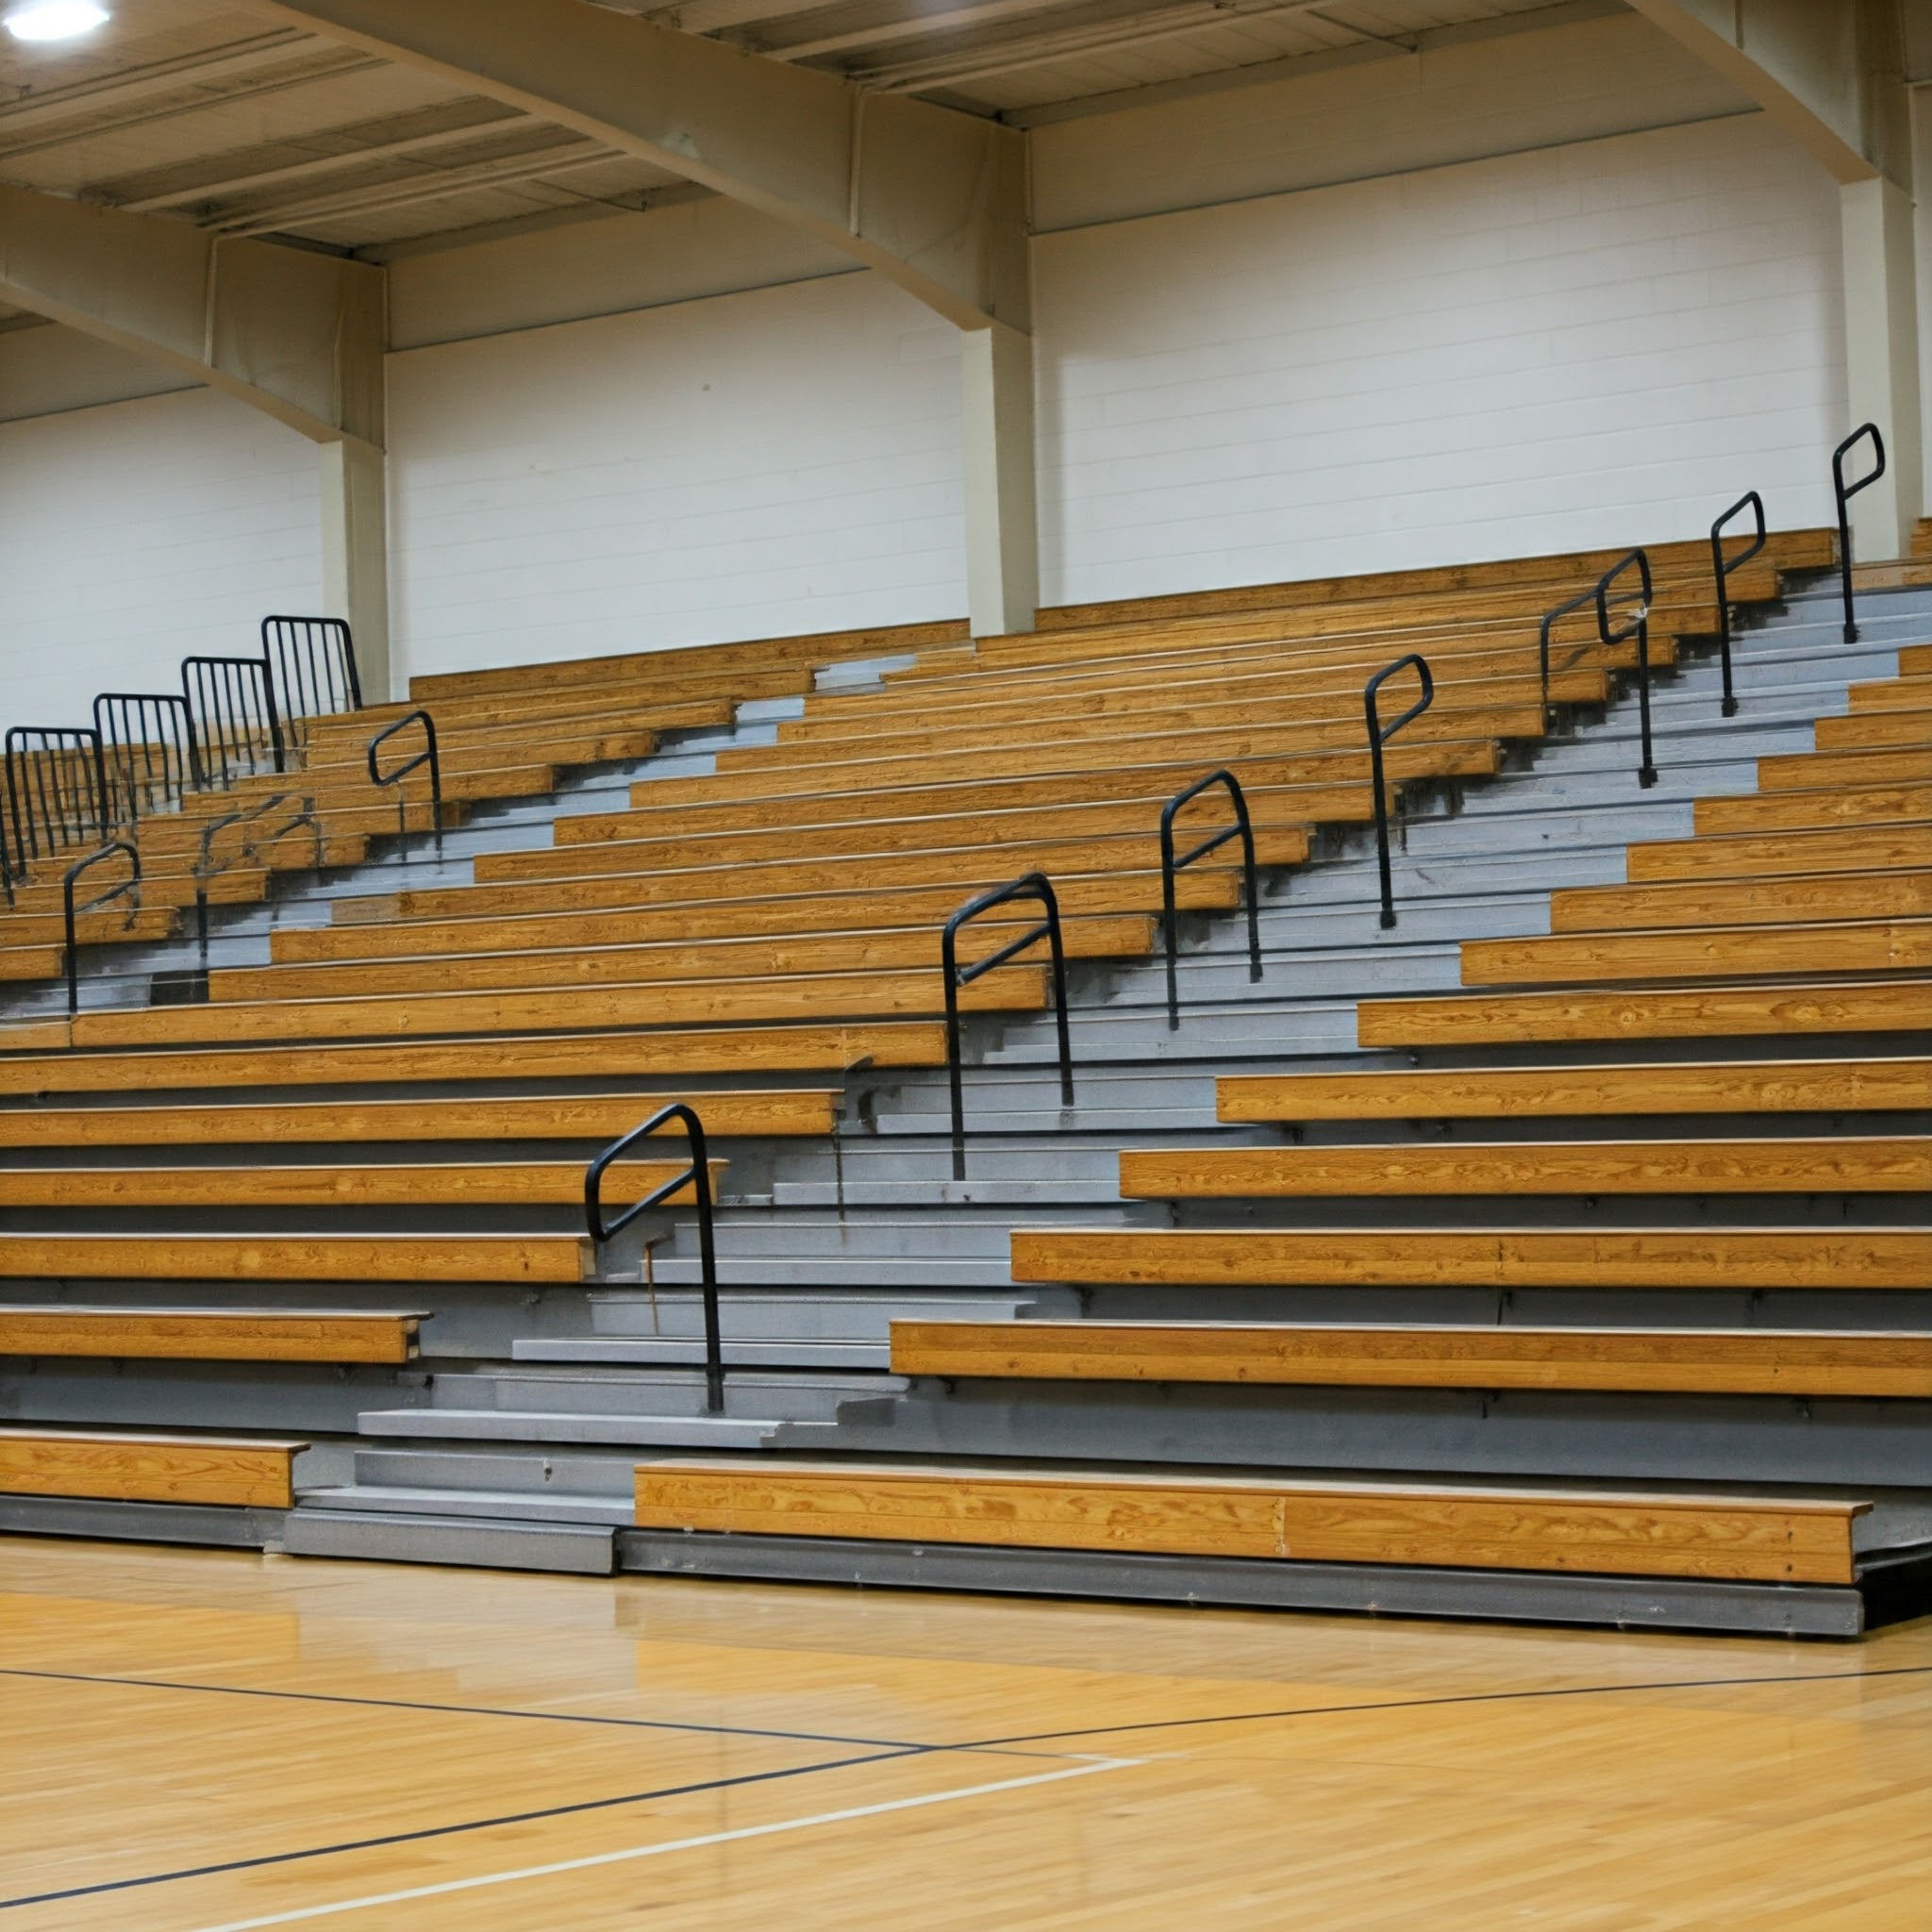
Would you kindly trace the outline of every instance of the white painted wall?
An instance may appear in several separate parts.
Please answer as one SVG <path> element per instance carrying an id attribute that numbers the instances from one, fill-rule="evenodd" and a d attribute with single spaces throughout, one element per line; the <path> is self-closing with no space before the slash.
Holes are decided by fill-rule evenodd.
<path id="1" fill-rule="evenodd" d="M 953 329 L 880 278 L 859 274 L 402 354 L 391 358 L 391 478 L 396 652 L 403 675 L 957 615 L 964 607 L 958 351 Z"/>
<path id="2" fill-rule="evenodd" d="M 1759 114 L 1055 235 L 1037 243 L 1043 597 L 1072 601 L 1693 536 L 1745 488 L 1759 487 L 1777 525 L 1828 521 L 1825 460 L 1844 414 L 1836 189 Z"/>
<path id="3" fill-rule="evenodd" d="M 101 689 L 178 689 L 178 660 L 191 654 L 241 655 L 256 650 L 258 619 L 271 609 L 312 610 L 320 598 L 320 529 L 315 450 L 297 434 L 212 391 L 197 390 L 0 425 L 0 681 L 5 723 L 79 724 Z"/>

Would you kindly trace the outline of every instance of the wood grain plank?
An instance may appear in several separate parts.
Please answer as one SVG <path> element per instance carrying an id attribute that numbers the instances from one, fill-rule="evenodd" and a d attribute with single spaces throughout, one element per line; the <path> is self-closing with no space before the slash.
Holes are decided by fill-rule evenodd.
<path id="1" fill-rule="evenodd" d="M 1882 1108 L 1932 1109 L 1932 1059 L 1900 1058 L 1883 1059 L 1624 1063 L 1574 1067 L 1457 1069 L 1222 1077 L 1217 1083 L 1217 1117 L 1225 1122 L 1289 1123 L 1303 1120 L 1410 1120 L 1491 1117 L 1697 1112 L 1854 1111 Z"/>
<path id="2" fill-rule="evenodd" d="M 1326 1228 L 1211 1230 L 1015 1228 L 1010 1238 L 1014 1281 L 1192 1286 L 1453 1286 L 1491 1288 L 1924 1290 L 1932 1239 L 1924 1229 L 1698 1228 L 1490 1230 L 1451 1227 L 1398 1230 Z"/>
<path id="3" fill-rule="evenodd" d="M 264 1360 L 399 1364 L 416 1357 L 418 1326 L 426 1313 L 337 1310 L 201 1309 L 10 1304 L 0 1306 L 0 1353 L 26 1357 Z"/>
<path id="4" fill-rule="evenodd" d="M 1710 929 L 1603 933 L 1467 941 L 1461 948 L 1462 982 L 1468 986 L 1657 978 L 1730 977 L 1750 974 L 1922 971 L 1932 967 L 1932 919 L 1896 919 Z"/>
<path id="5" fill-rule="evenodd" d="M 1673 1194 L 1714 1192 L 1913 1192 L 1932 1189 L 1932 1138 L 1920 1136 L 1800 1139 L 1475 1143 L 1467 1141 L 1364 1146 L 1291 1146 L 1123 1151 L 1119 1182 L 1124 1197 L 1143 1199 L 1324 1196 Z"/>
<path id="6" fill-rule="evenodd" d="M 301 1441 L 0 1428 L 0 1493 L 49 1495 L 169 1503 L 286 1508 L 293 1506 L 292 1458 L 308 1445 Z"/>
<path id="7" fill-rule="evenodd" d="M 152 1235 L 0 1235 L 0 1275 L 8 1278 L 143 1280 L 578 1283 L 585 1277 L 586 1243 L 565 1237 L 484 1236 Z"/>
<path id="8" fill-rule="evenodd" d="M 1291 1559 L 1845 1583 L 1853 1579 L 1851 1524 L 1870 1505 L 1745 1498 L 1358 1484 L 1308 1484 L 1273 1479 L 1128 1476 L 1100 1472 L 1033 1472 L 708 1462 L 642 1464 L 636 1474 L 639 1525 L 681 1530 Z"/>
<path id="9" fill-rule="evenodd" d="M 891 1372 L 915 1376 L 1386 1388 L 1496 1389 L 1932 1399 L 1932 1337 L 1893 1332 L 1548 1327 L 1015 1321 L 957 1322 L 898 1319 L 891 1322 Z"/>

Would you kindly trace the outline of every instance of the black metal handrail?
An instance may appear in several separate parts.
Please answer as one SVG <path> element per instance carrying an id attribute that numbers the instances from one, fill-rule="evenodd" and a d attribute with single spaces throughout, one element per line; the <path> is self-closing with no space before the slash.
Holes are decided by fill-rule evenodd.
<path id="1" fill-rule="evenodd" d="M 1735 716 L 1739 708 L 1733 686 L 1732 626 L 1727 583 L 1730 575 L 1762 552 L 1768 540 L 1766 515 L 1761 494 L 1754 490 L 1746 492 L 1713 523 L 1709 533 L 1720 635 L 1723 692 L 1722 710 L 1725 717 Z M 1756 534 L 1745 549 L 1727 558 L 1722 537 L 1726 525 L 1747 508 L 1755 511 Z"/>
<path id="2" fill-rule="evenodd" d="M 177 805 L 190 792 L 203 789 L 204 776 L 192 709 L 184 694 L 162 692 L 107 691 L 96 694 L 92 706 L 93 727 L 99 738 L 109 807 L 118 824 L 136 824 L 144 814 Z"/>
<path id="3" fill-rule="evenodd" d="M 1598 588 L 1594 585 L 1545 613 L 1541 622 L 1539 637 L 1540 685 L 1542 708 L 1546 727 L 1549 722 L 1552 636 L 1554 625 L 1562 618 L 1586 608 L 1594 608 Z M 1559 669 L 1570 669 L 1590 650 L 1596 647 L 1596 640 L 1592 639 L 1577 648 Z"/>
<path id="4" fill-rule="evenodd" d="M 1247 911 L 1251 984 L 1262 978 L 1256 851 L 1249 811 L 1242 789 L 1233 774 L 1223 767 L 1209 774 L 1172 797 L 1163 809 L 1160 822 L 1163 917 L 1169 1031 L 1179 1029 L 1177 962 L 1178 947 L 1176 891 L 1176 874 L 1237 837 L 1241 841 L 1244 893 Z M 1174 850 L 1174 823 L 1181 808 L 1217 785 L 1227 790 L 1236 821 L 1177 857 Z"/>
<path id="5" fill-rule="evenodd" d="M 363 702 L 352 633 L 346 622 L 339 618 L 274 614 L 260 620 L 262 659 L 276 688 L 282 716 L 295 733 L 307 718 L 361 709 Z"/>
<path id="6" fill-rule="evenodd" d="M 371 738 L 367 750 L 367 768 L 371 782 L 378 787 L 398 786 L 408 775 L 426 763 L 430 776 L 433 830 L 440 842 L 442 829 L 442 797 L 438 740 L 434 720 L 427 709 L 418 708 L 408 713 Z M 378 751 L 387 741 L 413 724 L 421 724 L 425 741 L 425 750 L 386 773 L 380 769 Z M 397 794 L 400 829 L 407 829 L 407 798 L 399 788 Z"/>
<path id="7" fill-rule="evenodd" d="M 690 1184 L 697 1205 L 706 1358 L 707 1407 L 711 1414 L 722 1413 L 724 1407 L 722 1331 L 715 1255 L 712 1198 L 705 1131 L 699 1115 L 687 1103 L 672 1102 L 609 1145 L 591 1162 L 585 1174 L 584 1199 L 589 1238 L 599 1249 L 647 1210 L 663 1203 Z M 685 1169 L 607 1223 L 604 1218 L 601 1191 L 605 1173 L 640 1142 L 674 1120 L 685 1126 L 691 1158 Z"/>
<path id="8" fill-rule="evenodd" d="M 1384 667 L 1369 680 L 1364 690 L 1364 703 L 1371 761 L 1381 900 L 1380 926 L 1386 930 L 1398 924 L 1393 900 L 1383 750 L 1388 741 L 1432 705 L 1436 686 L 1424 657 L 1412 652 Z M 1379 721 L 1378 694 L 1382 684 L 1408 667 L 1418 672 L 1422 694 L 1397 718 L 1384 727 Z"/>
<path id="9" fill-rule="evenodd" d="M 181 663 L 182 687 L 200 746 L 206 782 L 225 788 L 236 772 L 252 773 L 259 768 L 259 732 L 265 734 L 272 767 L 277 774 L 286 770 L 286 752 L 273 674 L 265 658 L 191 656 Z"/>
<path id="10" fill-rule="evenodd" d="M 44 849 L 48 857 L 67 848 L 109 837 L 112 831 L 100 737 L 92 727 L 10 726 L 4 741 L 8 803 L 14 839 L 17 874 L 25 878 Z"/>
<path id="11" fill-rule="evenodd" d="M 1015 958 L 1045 937 L 1050 944 L 1053 974 L 1062 1106 L 1072 1107 L 1074 1099 L 1063 936 L 1057 895 L 1044 873 L 1033 872 L 974 897 L 956 910 L 946 922 L 941 938 L 945 1015 L 954 1179 L 965 1179 L 963 1091 L 958 1000 L 959 989 Z M 999 906 L 1032 899 L 1042 905 L 1045 917 L 1036 925 L 994 952 L 962 969 L 957 964 L 958 934 L 969 923 Z"/>
<path id="12" fill-rule="evenodd" d="M 131 841 L 115 840 L 66 869 L 62 883 L 67 1004 L 70 1021 L 77 1014 L 79 1002 L 77 953 L 77 913 L 95 911 L 131 891 L 134 901 L 128 923 L 139 913 L 142 879 L 142 863 L 139 852 Z M 88 870 L 118 854 L 126 856 L 131 867 L 130 876 L 85 905 L 76 908 L 75 885 Z"/>
<path id="13" fill-rule="evenodd" d="M 1883 436 L 1876 424 L 1868 421 L 1839 444 L 1833 453 L 1832 465 L 1837 514 L 1843 608 L 1843 642 L 1850 643 L 1857 640 L 1854 597 L 1852 547 L 1848 510 L 1850 499 L 1881 478 L 1887 473 L 1888 461 Z M 1875 465 L 1867 475 L 1847 486 L 1844 476 L 1844 459 L 1859 442 L 1867 439 L 1872 442 Z"/>
<path id="14" fill-rule="evenodd" d="M 196 886 L 196 914 L 199 950 L 205 965 L 208 953 L 208 888 L 210 880 L 243 860 L 252 860 L 291 832 L 307 824 L 314 841 L 314 868 L 322 871 L 326 854 L 325 836 L 312 795 L 280 791 L 255 805 L 215 818 L 203 828 L 192 874 Z M 217 864 L 211 859 L 212 843 L 219 833 L 234 825 L 251 825 L 281 807 L 293 804 L 296 811 L 272 831 L 258 837 L 244 831 L 238 848 Z"/>
<path id="15" fill-rule="evenodd" d="M 1653 579 L 1647 553 L 1640 547 L 1627 554 L 1603 575 L 1595 589 L 1599 639 L 1607 649 L 1636 639 L 1641 750 L 1638 779 L 1641 789 L 1655 786 L 1657 776 L 1654 761 L 1650 683 L 1649 618 L 1653 598 Z M 1612 628 L 1609 606 L 1614 586 L 1633 566 L 1638 571 L 1641 590 L 1637 609 L 1620 628 Z"/>

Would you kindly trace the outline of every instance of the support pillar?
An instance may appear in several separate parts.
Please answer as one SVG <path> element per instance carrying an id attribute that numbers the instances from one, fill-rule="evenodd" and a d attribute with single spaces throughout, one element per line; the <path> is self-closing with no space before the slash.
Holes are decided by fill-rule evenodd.
<path id="1" fill-rule="evenodd" d="M 1036 619 L 1039 585 L 1031 337 L 1003 324 L 962 331 L 964 485 L 968 600 L 971 631 L 974 638 L 1032 631 Z"/>
<path id="2" fill-rule="evenodd" d="M 376 705 L 390 699 L 392 690 L 390 661 L 385 453 L 380 447 L 350 436 L 320 443 L 323 595 L 323 614 L 347 620 L 354 640 L 364 702 Z"/>
<path id="3" fill-rule="evenodd" d="M 1849 429 L 1870 420 L 1877 424 L 1887 442 L 1888 475 L 1852 501 L 1853 550 L 1857 560 L 1877 562 L 1909 555 L 1914 527 L 1923 510 L 1924 484 L 1913 205 L 1907 192 L 1881 176 L 1844 184 L 1840 190 Z"/>

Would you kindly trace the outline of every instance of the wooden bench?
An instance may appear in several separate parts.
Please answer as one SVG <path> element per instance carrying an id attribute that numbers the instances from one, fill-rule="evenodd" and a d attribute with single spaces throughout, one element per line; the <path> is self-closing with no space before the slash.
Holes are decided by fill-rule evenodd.
<path id="1" fill-rule="evenodd" d="M 1727 882 L 1706 879 L 1612 887 L 1561 889 L 1551 894 L 1550 921 L 1553 934 L 1652 929 L 1920 919 L 1932 917 L 1932 872 L 1913 869 L 1884 873 L 1831 872 Z"/>
<path id="2" fill-rule="evenodd" d="M 1808 1139 L 1591 1141 L 1286 1146 L 1124 1151 L 1120 1156 L 1120 1192 L 1131 1199 L 1335 1196 L 1668 1194 L 1719 1192 L 1915 1192 L 1932 1188 L 1932 1136 L 1849 1136 Z"/>
<path id="3" fill-rule="evenodd" d="M 1883 981 L 1836 984 L 1736 984 L 1697 988 L 1594 990 L 1584 986 L 1555 992 L 1363 1000 L 1357 1009 L 1357 1040 L 1364 1048 L 1760 1036 L 1825 1035 L 1842 1032 L 1924 1031 L 1926 994 L 1923 982 Z"/>
<path id="4" fill-rule="evenodd" d="M 480 1036 L 556 1028 L 728 1025 L 761 1021 L 892 1018 L 937 1015 L 942 1000 L 937 975 L 929 971 L 625 986 L 217 1004 L 125 1010 L 85 1010 L 68 1025 L 75 1046 L 96 1047 L 339 1039 L 391 1039 L 441 1035 Z M 976 1011 L 1037 1011 L 1047 1004 L 1046 968 L 1018 963 L 960 990 L 961 1009 Z"/>
<path id="5" fill-rule="evenodd" d="M 1870 1504 L 1815 1499 L 1389 1483 L 1310 1482 L 1288 1477 L 1135 1474 L 1103 1471 L 803 1463 L 772 1459 L 749 1464 L 719 1460 L 650 1462 L 636 1471 L 636 1520 L 641 1527 L 682 1531 L 1345 1563 L 1425 1565 L 1774 1582 L 1850 1583 L 1855 1575 L 1852 1524 Z"/>
<path id="6" fill-rule="evenodd" d="M 259 1308 L 164 1308 L 50 1304 L 0 1304 L 0 1353 L 23 1357 L 398 1364 L 416 1358 L 419 1324 L 430 1317 L 425 1312 Z"/>
<path id="7" fill-rule="evenodd" d="M 286 1508 L 294 1507 L 292 1460 L 309 1445 L 306 1441 L 28 1427 L 0 1427 L 0 1493 L 162 1503 Z"/>
<path id="8" fill-rule="evenodd" d="M 358 959 L 220 970 L 209 975 L 210 998 L 216 1002 L 305 999 L 515 988 L 616 987 L 690 980 L 736 980 L 851 973 L 941 972 L 941 936 L 936 924 L 919 931 L 848 931 L 768 938 L 691 937 L 637 944 L 436 955 L 402 959 Z M 1064 952 L 1070 959 L 1126 959 L 1147 955 L 1154 945 L 1154 921 L 1144 916 L 1068 920 L 1063 928 Z M 962 961 L 991 951 L 1003 933 L 969 932 L 961 947 Z"/>
<path id="9" fill-rule="evenodd" d="M 1293 1324 L 1210 1322 L 1178 1324 L 1034 1320 L 993 1322 L 893 1320 L 890 1355 L 893 1374 L 913 1376 L 1265 1385 L 1571 1391 L 1932 1399 L 1932 1336 L 1896 1332 L 1584 1327 Z"/>
<path id="10" fill-rule="evenodd" d="M 1776 876 L 1829 871 L 1843 874 L 1932 868 L 1932 824 L 1886 825 L 1868 829 L 1829 827 L 1764 835 L 1730 834 L 1633 844 L 1626 851 L 1626 876 L 1634 883 Z"/>
<path id="11" fill-rule="evenodd" d="M 1927 1240 L 1924 1230 L 1698 1227 L 1678 1229 L 1274 1229 L 1014 1228 L 1011 1237 L 1011 1271 L 1014 1281 L 1193 1286 L 1458 1287 L 1489 1288 L 1924 1290 Z"/>
<path id="12" fill-rule="evenodd" d="M 1814 728 L 1814 741 L 1821 752 L 1916 746 L 1924 759 L 1932 763 L 1932 710 L 1902 709 L 1872 711 L 1819 719 Z"/>
<path id="13" fill-rule="evenodd" d="M 578 1284 L 585 1278 L 587 1242 L 565 1237 L 457 1235 L 429 1236 L 42 1234 L 0 1236 L 0 1275 L 9 1279 L 171 1280 L 239 1281 Z"/>
<path id="14" fill-rule="evenodd" d="M 64 1048 L 68 1025 L 64 1023 L 0 1029 L 0 1042 L 27 1050 L 0 1053 L 0 1094 L 20 1096 L 254 1087 L 539 1079 L 590 1076 L 663 1078 L 671 1075 L 841 1072 L 860 1065 L 921 1068 L 945 1065 L 944 1028 L 934 1022 L 891 1022 L 489 1036 L 483 1048 L 474 1040 L 92 1052 L 38 1051 L 41 1043 Z"/>
<path id="15" fill-rule="evenodd" d="M 1692 977 L 1732 978 L 1743 974 L 1804 974 L 1924 970 L 1932 965 L 1932 919 L 1896 919 L 1738 927 L 1600 933 L 1468 941 L 1461 948 L 1461 981 L 1468 986 Z"/>
<path id="16" fill-rule="evenodd" d="M 106 1209 L 517 1206 L 576 1206 L 584 1196 L 583 1161 L 495 1160 L 482 1161 L 400 1160 L 321 1165 L 222 1166 L 39 1167 L 0 1171 L 0 1208 L 75 1210 L 94 1214 Z M 646 1192 L 684 1172 L 685 1160 L 629 1161 L 611 1172 L 610 1189 Z M 688 1186 L 669 1201 L 689 1206 L 695 1196 Z M 709 1162 L 715 1191 L 726 1163 Z"/>
<path id="17" fill-rule="evenodd" d="M 836 1127 L 836 1091 L 791 1089 L 759 1091 L 719 1088 L 695 1096 L 687 1090 L 622 1095 L 593 1094 L 272 1103 L 225 1102 L 221 1105 L 0 1108 L 0 1147 L 222 1145 L 361 1142 L 404 1143 L 420 1141 L 614 1140 L 677 1097 L 693 1100 L 712 1139 L 749 1135 L 791 1138 L 826 1136 Z"/>
<path id="18" fill-rule="evenodd" d="M 920 932 L 935 935 L 961 902 L 957 888 L 901 888 L 785 897 L 774 902 L 705 901 L 696 905 L 611 908 L 567 914 L 517 912 L 514 892 L 474 889 L 478 910 L 458 919 L 354 921 L 326 927 L 280 929 L 272 938 L 272 956 L 276 964 L 535 950 L 564 944 L 587 948 L 823 933 Z M 1055 887 L 1071 931 L 1087 919 L 1158 912 L 1158 881 L 1153 874 L 1132 874 L 1072 879 Z M 1188 909 L 1231 910 L 1240 903 L 1240 875 L 1225 869 L 1198 868 L 1178 875 L 1176 900 Z M 1037 908 L 1015 905 L 976 922 L 973 931 L 991 933 L 1036 921 Z M 500 910 L 481 910 L 493 897 Z"/>
<path id="19" fill-rule="evenodd" d="M 1228 1123 L 1286 1123 L 1321 1120 L 1406 1121 L 1515 1117 L 1590 1117 L 1593 1115 L 1932 1109 L 1932 1058 L 1900 1058 L 1873 1059 L 1625 1063 L 1553 1067 L 1412 1070 L 1224 1077 L 1217 1082 L 1217 1117 Z"/>

